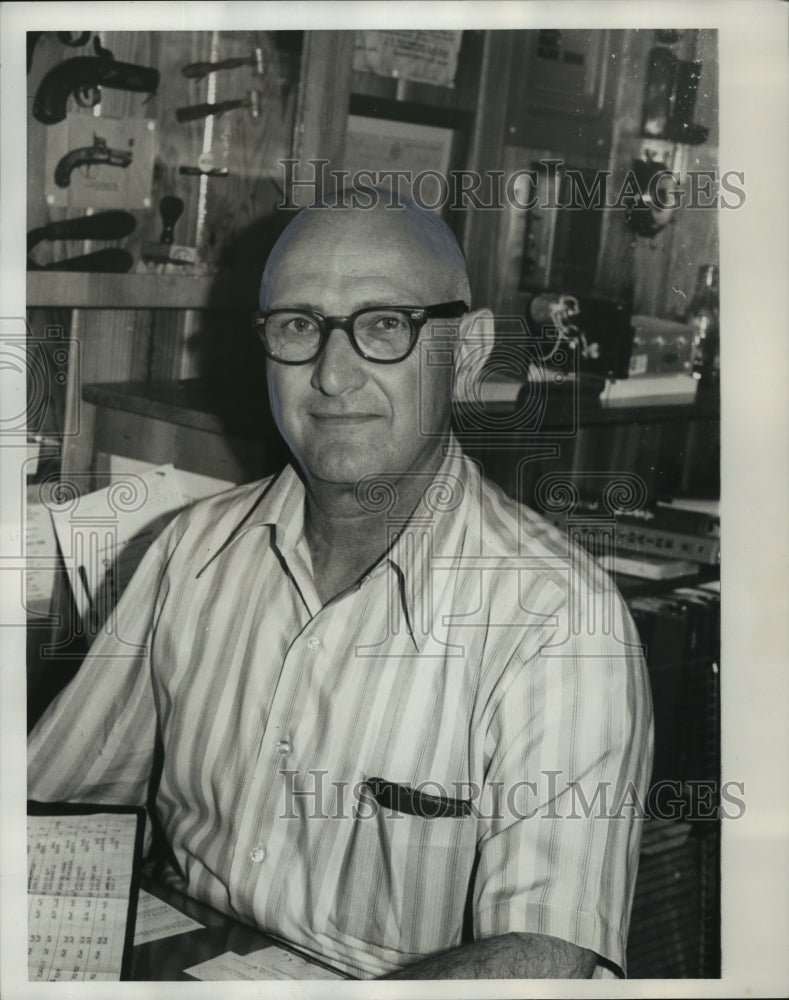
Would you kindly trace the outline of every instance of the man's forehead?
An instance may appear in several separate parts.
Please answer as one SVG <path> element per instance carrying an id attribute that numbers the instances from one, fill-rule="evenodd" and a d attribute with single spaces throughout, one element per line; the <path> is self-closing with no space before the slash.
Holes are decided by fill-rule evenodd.
<path id="1" fill-rule="evenodd" d="M 440 301 L 447 297 L 460 297 L 454 292 L 465 281 L 465 260 L 452 234 L 444 222 L 424 211 L 379 208 L 373 211 L 325 207 L 304 210 L 286 229 L 271 254 L 261 284 L 261 306 L 275 298 L 293 296 L 295 282 L 314 284 L 335 280 L 338 286 L 345 281 L 358 282 L 397 293 L 398 289 L 412 290 L 416 295 L 407 298 L 409 302 Z"/>
<path id="2" fill-rule="evenodd" d="M 306 271 L 319 271 L 324 274 L 331 273 L 341 276 L 355 276 L 386 277 L 392 274 L 393 265 L 405 270 L 422 257 L 417 247 L 412 252 L 391 246 L 377 247 L 368 247 L 358 243 L 346 245 L 326 246 L 306 241 L 287 249 L 277 263 L 276 276 L 295 273 L 302 274 Z"/>
<path id="3" fill-rule="evenodd" d="M 275 285 L 285 281 L 303 279 L 308 274 L 319 274 L 325 277 L 390 280 L 398 282 L 422 281 L 426 271 L 439 278 L 445 277 L 452 268 L 432 248 L 404 233 L 384 232 L 371 227 L 361 231 L 341 229 L 333 235 L 330 226 L 321 231 L 305 229 L 280 248 L 273 266 L 269 271 L 269 283 Z"/>

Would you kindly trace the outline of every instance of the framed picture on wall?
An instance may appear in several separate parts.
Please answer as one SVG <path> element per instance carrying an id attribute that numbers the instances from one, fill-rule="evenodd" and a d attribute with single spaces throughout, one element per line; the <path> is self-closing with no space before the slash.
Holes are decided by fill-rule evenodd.
<path id="1" fill-rule="evenodd" d="M 411 195 L 420 204 L 427 208 L 439 210 L 448 202 L 447 191 L 454 133 L 452 129 L 389 119 L 374 118 L 358 115 L 349 115 L 346 135 L 345 167 L 352 175 L 361 174 L 363 183 L 373 183 L 367 175 L 371 174 L 386 187 L 386 176 L 391 175 L 393 185 L 398 182 L 400 192 Z"/>
<path id="2" fill-rule="evenodd" d="M 353 95 L 350 102 L 345 139 L 344 169 L 349 172 L 349 183 L 355 178 L 366 185 L 392 189 L 411 197 L 422 207 L 439 213 L 449 222 L 458 236 L 462 236 L 462 214 L 452 208 L 456 187 L 453 171 L 463 164 L 468 144 L 470 124 L 468 113 L 456 109 L 435 107 L 412 102 Z"/>

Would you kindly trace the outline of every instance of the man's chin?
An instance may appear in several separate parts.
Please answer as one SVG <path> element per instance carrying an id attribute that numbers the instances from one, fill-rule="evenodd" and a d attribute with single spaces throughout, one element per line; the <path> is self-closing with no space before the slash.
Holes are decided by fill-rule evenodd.
<path id="1" fill-rule="evenodd" d="M 355 487 L 358 482 L 368 476 L 372 476 L 386 472 L 386 460 L 381 450 L 363 451 L 349 443 L 343 444 L 336 443 L 322 448 L 320 454 L 312 455 L 305 455 L 306 472 L 314 481 L 328 485 Z"/>

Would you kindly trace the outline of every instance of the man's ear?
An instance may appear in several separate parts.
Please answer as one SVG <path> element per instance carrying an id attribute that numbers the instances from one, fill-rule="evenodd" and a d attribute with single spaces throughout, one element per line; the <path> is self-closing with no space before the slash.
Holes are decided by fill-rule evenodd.
<path id="1" fill-rule="evenodd" d="M 478 401 L 478 394 L 481 374 L 493 347 L 495 339 L 494 317 L 490 309 L 480 309 L 463 315 L 461 319 L 455 358 L 453 390 L 453 399 L 458 402 Z"/>

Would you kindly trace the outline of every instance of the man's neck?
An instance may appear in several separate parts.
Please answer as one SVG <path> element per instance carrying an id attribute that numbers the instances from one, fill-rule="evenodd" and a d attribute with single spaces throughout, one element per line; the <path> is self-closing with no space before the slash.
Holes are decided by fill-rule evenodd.
<path id="1" fill-rule="evenodd" d="M 306 484 L 305 535 L 310 552 L 318 592 L 324 604 L 358 579 L 379 560 L 395 538 L 398 525 L 404 523 L 413 513 L 443 461 L 443 445 L 438 445 L 417 468 L 401 474 L 382 474 L 379 488 L 372 477 L 365 491 L 358 491 L 353 484 L 337 484 L 309 479 Z"/>

